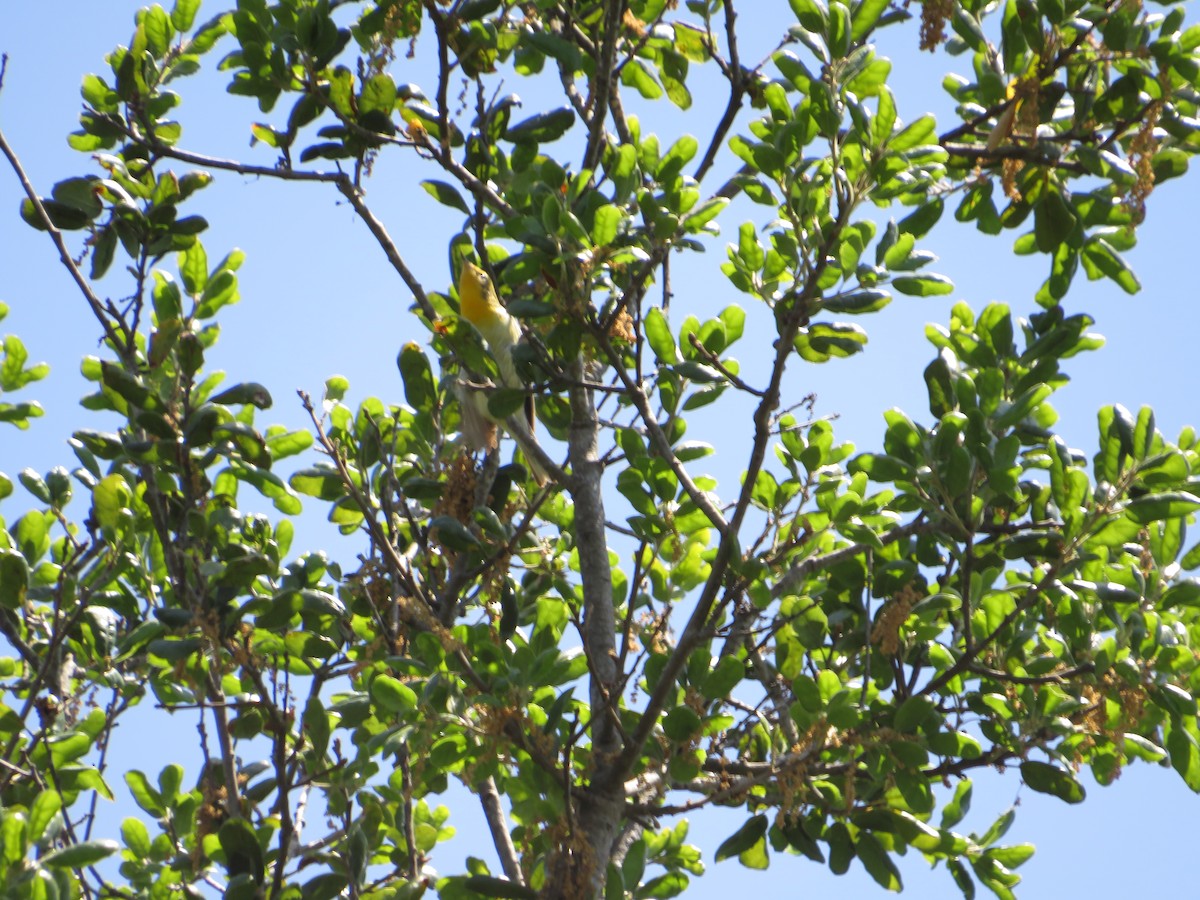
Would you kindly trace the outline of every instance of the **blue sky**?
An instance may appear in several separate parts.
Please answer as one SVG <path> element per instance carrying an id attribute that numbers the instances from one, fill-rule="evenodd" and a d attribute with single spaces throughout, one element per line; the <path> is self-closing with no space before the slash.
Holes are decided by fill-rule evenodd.
<path id="1" fill-rule="evenodd" d="M 354 401 L 373 394 L 395 402 L 402 394 L 393 359 L 401 343 L 425 337 L 406 311 L 411 299 L 362 226 L 335 191 L 314 185 L 285 185 L 222 173 L 191 207 L 212 226 L 202 237 L 212 259 L 239 245 L 249 256 L 240 274 L 242 303 L 224 312 L 222 340 L 209 362 L 230 372 L 230 381 L 257 380 L 269 386 L 277 404 L 259 421 L 304 425 L 295 389 L 319 395 L 324 378 L 336 373 L 349 377 Z M 1190 368 L 1200 324 L 1194 275 L 1185 255 L 1196 247 L 1197 176 L 1193 173 L 1153 194 L 1138 248 L 1127 255 L 1144 286 L 1132 299 L 1108 282 L 1087 283 L 1081 273 L 1064 306 L 1091 313 L 1108 346 L 1067 363 L 1073 381 L 1051 401 L 1061 416 L 1058 428 L 1071 446 L 1093 453 L 1096 409 L 1107 403 L 1154 407 L 1160 429 L 1172 440 L 1184 424 L 1200 422 Z M 1028 900 L 1074 895 L 1113 896 L 1141 889 L 1182 896 L 1194 891 L 1193 825 L 1200 817 L 1200 802 L 1172 771 L 1137 764 L 1108 790 L 1089 785 L 1088 802 L 1075 808 L 1020 788 L 1016 773 L 981 778 L 968 828 L 983 829 L 1016 799 L 1021 805 L 1007 841 L 1038 844 L 1017 895 Z M 1044 257 L 1012 257 L 1012 233 L 986 238 L 948 216 L 925 244 L 942 258 L 933 268 L 955 280 L 956 293 L 936 300 L 898 297 L 885 311 L 862 322 L 872 339 L 865 354 L 848 362 L 794 369 L 788 385 L 795 395 L 816 391 L 819 415 L 836 414 L 835 433 L 866 451 L 879 448 L 884 410 L 897 405 L 919 420 L 929 420 L 921 372 L 933 353 L 922 333 L 926 322 L 945 322 L 953 302 L 1006 301 L 1018 315 L 1037 311 L 1032 297 L 1048 268 Z M 47 194 L 54 181 L 89 170 L 87 159 L 66 147 L 65 135 L 77 127 L 79 81 L 85 72 L 104 71 L 103 54 L 129 38 L 136 2 L 60 1 L 0 4 L 0 49 L 10 57 L 0 105 L 0 123 L 38 189 Z M 81 356 L 98 353 L 97 328 L 45 235 L 30 230 L 15 215 L 21 191 L 10 171 L 0 171 L 0 299 L 12 308 L 0 329 L 22 336 L 33 360 L 51 363 L 51 377 L 25 391 L 47 409 L 28 432 L 0 431 L 0 470 L 12 477 L 25 466 L 75 465 L 65 440 L 75 428 L 104 426 L 76 404 L 89 389 L 78 373 Z M 383 156 L 368 187 L 370 202 L 427 288 L 443 289 L 448 277 L 446 241 L 459 225 L 458 217 L 435 205 L 416 182 L 438 175 L 403 153 Z M 734 862 L 711 866 L 712 851 L 742 820 L 737 814 L 705 827 L 702 814 L 692 825 L 711 870 L 691 896 L 755 889 L 777 896 L 841 891 L 868 897 L 878 890 L 857 864 L 840 880 L 805 860 L 778 857 L 766 873 L 747 872 Z M 210 73 L 180 83 L 185 146 L 206 153 L 272 163 L 269 149 L 248 147 L 250 121 L 281 121 L 284 111 L 264 117 L 251 102 L 224 94 L 224 76 Z M 968 59 L 917 53 L 913 28 L 886 33 L 880 52 L 894 60 L 892 83 L 903 119 L 934 111 L 943 130 L 951 125 L 941 75 L 970 65 Z M 742 298 L 718 274 L 724 246 L 742 219 L 734 214 L 711 252 L 676 268 L 672 312 L 711 313 Z M 118 750 L 139 756 L 137 764 L 155 772 L 171 753 L 195 753 L 191 727 L 144 712 L 118 734 Z M 705 140 L 722 105 L 696 90 L 697 106 L 684 118 L 663 102 L 643 110 L 643 129 L 659 131 L 665 145 L 685 129 Z M 710 409 L 692 421 L 689 436 L 718 445 L 714 473 L 726 489 L 736 485 L 740 435 Z M 792 20 L 784 0 L 761 0 L 741 16 L 747 58 Z M 483 853 L 484 834 L 471 813 L 461 817 L 452 803 L 460 835 L 443 850 L 442 868 L 452 872 L 463 855 Z M 956 896 L 945 872 L 926 875 L 924 862 L 912 855 L 900 866 L 911 896 Z M 317 523 L 300 528 L 293 552 L 324 546 L 338 555 L 331 531 Z M 503 90 L 527 94 L 526 113 L 538 107 L 536 86 L 513 80 Z M 739 348 L 745 372 L 755 372 L 752 329 Z M 397 81 L 421 81 L 421 72 L 400 59 Z M 9 520 L 25 508 L 19 494 L 3 506 Z M 119 296 L 126 287 L 112 274 L 100 287 Z M 126 799 L 112 811 L 116 819 L 133 811 Z M 206 3 L 201 19 L 220 8 Z M 742 218 L 762 215 L 746 206 Z"/>

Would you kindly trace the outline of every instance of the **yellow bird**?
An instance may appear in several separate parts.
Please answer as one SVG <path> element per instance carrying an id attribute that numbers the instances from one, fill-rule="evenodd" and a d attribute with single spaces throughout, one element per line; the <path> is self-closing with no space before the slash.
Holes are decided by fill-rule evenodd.
<path id="1" fill-rule="evenodd" d="M 527 388 L 516 371 L 513 351 L 522 336 L 519 323 L 503 306 L 488 274 L 468 260 L 463 263 L 459 284 L 460 311 L 462 316 L 480 333 L 499 371 L 502 385 L 507 388 L 522 389 Z M 461 380 L 458 384 L 458 392 L 463 414 L 464 435 L 476 450 L 495 449 L 495 424 L 503 425 L 523 451 L 532 475 L 540 487 L 547 481 L 546 471 L 538 462 L 539 447 L 533 433 L 535 418 L 533 396 L 526 395 L 523 421 L 518 415 L 501 422 L 488 411 L 486 392 L 474 390 Z"/>

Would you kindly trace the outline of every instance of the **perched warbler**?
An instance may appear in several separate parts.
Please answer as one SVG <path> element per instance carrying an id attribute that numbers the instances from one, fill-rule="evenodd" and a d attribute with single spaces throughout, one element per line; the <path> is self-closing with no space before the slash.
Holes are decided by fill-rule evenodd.
<path id="1" fill-rule="evenodd" d="M 463 263 L 459 284 L 460 311 L 462 316 L 480 333 L 499 371 L 502 385 L 508 388 L 522 389 L 526 387 L 516 370 L 512 352 L 523 336 L 519 323 L 503 306 L 492 282 L 486 272 L 468 260 Z M 495 424 L 506 428 L 523 451 L 531 472 L 540 487 L 548 477 L 538 461 L 539 448 L 533 433 L 535 414 L 533 396 L 526 395 L 524 417 L 514 416 L 502 421 L 489 412 L 486 392 L 472 388 L 462 380 L 458 384 L 458 392 L 463 414 L 464 435 L 476 450 L 495 449 Z"/>

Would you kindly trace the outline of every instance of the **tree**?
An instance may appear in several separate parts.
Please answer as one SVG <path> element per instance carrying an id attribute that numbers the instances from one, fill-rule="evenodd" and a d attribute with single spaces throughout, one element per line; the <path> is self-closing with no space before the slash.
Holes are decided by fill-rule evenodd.
<path id="1" fill-rule="evenodd" d="M 50 236 L 96 323 L 103 350 L 82 364 L 96 391 L 81 402 L 118 425 L 74 433 L 79 469 L 19 474 L 33 505 L 0 530 L 0 629 L 16 655 L 3 664 L 0 879 L 11 897 L 199 897 L 206 883 L 229 897 L 669 897 L 703 872 L 684 814 L 723 805 L 745 816 L 715 855 L 763 868 L 773 852 L 799 854 L 841 873 L 856 859 L 883 888 L 901 888 L 895 855 L 911 850 L 944 865 L 967 897 L 979 883 L 1008 898 L 1032 847 L 1001 844 L 1011 811 L 983 834 L 958 834 L 975 771 L 1015 766 L 1030 789 L 1081 802 L 1080 767 L 1107 784 L 1134 760 L 1168 763 L 1200 792 L 1200 738 L 1196 700 L 1200 546 L 1186 543 L 1200 444 L 1191 428 L 1168 442 L 1147 410 L 1101 409 L 1094 457 L 1072 450 L 1052 430 L 1066 360 L 1103 342 L 1062 302 L 1077 272 L 1138 290 L 1121 252 L 1133 246 L 1150 190 L 1184 171 L 1197 146 L 1198 25 L 1185 29 L 1181 4 L 1150 15 L 1136 3 L 924 3 L 795 1 L 778 8 L 779 46 L 762 61 L 742 58 L 736 3 L 623 0 L 601 3 L 247 1 L 198 25 L 198 0 L 139 12 L 131 39 L 84 81 L 81 128 L 69 141 L 94 161 L 41 196 L 3 134 L 0 145 L 27 194 L 20 215 Z M 200 190 L 228 173 L 329 187 L 350 204 L 412 297 L 412 318 L 429 336 L 398 348 L 405 396 L 350 401 L 346 381 L 332 377 L 305 430 L 258 425 L 272 393 L 253 380 L 226 387 L 206 367 L 224 307 L 238 299 L 239 250 L 209 263 Z M 890 412 L 879 452 L 855 454 L 784 376 L 809 364 L 859 365 L 868 332 L 844 318 L 875 313 L 894 297 L 950 293 L 921 244 L 947 208 L 986 234 L 1018 233 L 1013 250 L 1050 261 L 1035 315 L 958 303 L 947 326 L 930 327 L 929 413 Z M 220 54 L 231 94 L 255 99 L 267 123 L 246 123 L 258 146 L 246 161 L 207 157 L 184 144 L 174 89 Z M 367 192 L 396 163 L 462 221 L 448 242 L 451 281 L 424 284 Z M 965 76 L 945 80 L 962 122 L 939 134 L 931 115 L 905 121 L 872 40 L 915 19 L 919 47 L 971 61 Z M 206 765 L 127 772 L 105 755 L 115 722 L 150 701 L 200 724 Z M 501 868 L 434 873 L 449 811 L 429 804 L 454 781 L 479 800 Z M 483 267 L 525 335 L 497 367 L 480 335 L 458 314 L 457 275 L 468 261 Z M 710 404 L 751 434 L 739 488 L 720 496 L 705 466 L 714 446 L 687 438 L 687 419 Z M 697 80 L 711 74 L 726 86 L 713 131 L 660 137 L 632 112 L 643 100 L 689 110 Z M 712 310 L 671 290 L 671 270 L 696 265 L 721 228 L 736 235 L 721 269 L 743 301 Z M 513 429 L 533 396 L 542 440 L 473 454 L 461 424 L 482 414 Z M 114 767 L 148 818 L 127 818 L 117 841 L 93 834 L 96 796 L 111 796 Z M 321 509 L 347 539 L 329 552 L 292 552 L 295 519 Z M 0 387 L 13 393 L 46 376 L 14 337 L 5 341 Z M 403 51 L 430 57 L 429 82 L 401 86 L 392 69 Z M 40 408 L 30 401 L 0 404 L 0 419 L 25 428 Z M 529 115 L 501 83 L 528 81 L 539 110 Z M 729 352 L 743 338 L 761 359 L 752 376 Z M 94 865 L 119 852 L 120 878 Z M 522 454 L 550 476 L 540 487 Z M 307 454 L 286 478 L 279 462 Z"/>

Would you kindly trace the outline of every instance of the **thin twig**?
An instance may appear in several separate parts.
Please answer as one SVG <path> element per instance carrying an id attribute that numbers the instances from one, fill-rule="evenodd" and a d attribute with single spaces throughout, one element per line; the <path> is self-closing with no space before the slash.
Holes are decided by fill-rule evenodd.
<path id="1" fill-rule="evenodd" d="M 761 398 L 764 392 L 749 385 L 738 376 L 727 368 L 717 355 L 706 348 L 693 331 L 688 336 L 690 345 L 704 358 L 706 362 L 718 371 L 732 384 L 740 390 Z"/>
<path id="2" fill-rule="evenodd" d="M 402 805 L 403 827 L 408 856 L 409 880 L 415 883 L 419 873 L 420 857 L 418 848 L 416 844 L 413 799 L 413 784 L 407 746 L 399 755 L 399 763 L 402 779 Z"/>
<path id="3" fill-rule="evenodd" d="M 120 131 L 123 135 L 150 150 L 157 156 L 170 158 L 191 164 L 246 175 L 289 181 L 333 183 L 350 177 L 342 172 L 326 172 L 299 170 L 282 167 L 262 166 L 185 150 L 165 144 L 152 135 L 148 136 L 129 126 L 119 117 L 110 115 L 99 117 L 106 124 Z"/>
<path id="4" fill-rule="evenodd" d="M 506 824 L 505 815 L 498 790 L 493 778 L 489 775 L 479 786 L 478 793 L 483 811 L 504 873 L 509 880 L 521 885 L 525 884 L 519 858 Z"/>
<path id="5" fill-rule="evenodd" d="M 632 378 L 621 363 L 620 356 L 612 346 L 606 334 L 597 329 L 593 334 L 613 363 L 615 371 L 622 381 L 627 395 L 637 410 L 651 442 L 658 456 L 666 461 L 693 503 L 702 511 L 716 529 L 724 535 L 729 526 L 719 508 L 714 504 L 710 496 L 697 485 L 673 450 L 667 437 L 650 406 L 644 390 Z"/>
<path id="6" fill-rule="evenodd" d="M 772 598 L 776 599 L 789 593 L 799 584 L 816 572 L 823 571 L 864 553 L 869 547 L 864 544 L 853 544 L 831 552 L 806 559 L 783 574 L 774 584 L 771 591 Z M 920 516 L 914 521 L 878 536 L 882 544 L 886 546 L 908 537 L 933 531 L 936 527 Z"/>
<path id="7" fill-rule="evenodd" d="M 1003 682 L 1022 685 L 1032 685 L 1059 684 L 1083 674 L 1088 674 L 1095 670 L 1095 663 L 1088 662 L 1076 666 L 1054 671 L 1041 676 L 1022 676 L 990 668 L 973 662 L 967 666 L 967 671 Z"/>
<path id="8" fill-rule="evenodd" d="M 942 147 L 949 155 L 988 162 L 1010 159 L 1018 160 L 1036 165 L 1041 165 L 1065 170 L 1077 174 L 1084 175 L 1088 172 L 1081 164 L 1048 155 L 1035 146 L 1028 146 L 1017 144 L 1007 144 L 991 149 L 985 144 L 968 144 L 942 143 Z"/>
<path id="9" fill-rule="evenodd" d="M 116 351 L 127 357 L 130 352 L 132 340 L 130 335 L 118 335 L 104 309 L 104 304 L 96 294 L 69 252 L 61 231 L 55 226 L 23 168 L 18 157 L 0 129 L 0 150 L 8 160 L 42 224 L 59 252 L 61 262 L 68 270 L 104 331 L 106 338 Z"/>
<path id="10" fill-rule="evenodd" d="M 741 69 L 735 25 L 737 15 L 733 7 L 733 0 L 724 0 L 724 19 L 729 53 L 730 57 L 726 73 L 730 87 L 730 92 L 726 107 L 709 143 L 706 151 L 694 174 L 696 181 L 701 181 L 714 163 L 727 133 L 732 126 L 741 107 L 745 92 L 745 74 Z"/>
<path id="11" fill-rule="evenodd" d="M 592 117 L 587 146 L 582 162 L 582 169 L 596 169 L 604 144 L 603 140 L 611 95 L 617 89 L 613 77 L 615 70 L 615 60 L 622 19 L 625 9 L 625 0 L 610 0 L 606 5 L 603 35 L 595 65 L 595 72 L 592 98 Z"/>
<path id="12" fill-rule="evenodd" d="M 408 287 L 422 312 L 430 322 L 435 321 L 438 317 L 420 282 L 405 263 L 395 243 L 380 220 L 376 217 L 367 205 L 362 194 L 347 176 L 343 176 L 335 181 L 339 190 L 348 200 L 367 226 L 384 252 L 393 267 Z"/>
<path id="13" fill-rule="evenodd" d="M 813 250 L 816 261 L 804 283 L 804 288 L 780 314 L 769 383 L 753 414 L 754 436 L 741 491 L 710 565 L 709 574 L 675 647 L 659 675 L 659 679 L 645 705 L 633 739 L 626 744 L 613 771 L 623 774 L 631 770 L 655 727 L 669 695 L 676 689 L 676 679 L 691 653 L 711 632 L 710 618 L 718 608 L 718 600 L 735 556 L 741 553 L 738 537 L 752 501 L 754 487 L 765 460 L 772 433 L 772 418 L 779 404 L 787 362 L 793 354 L 793 343 L 808 314 L 809 305 L 819 293 L 821 277 L 830 261 L 829 249 L 839 242 L 857 203 L 856 198 L 848 197 L 840 201 L 837 218 L 827 230 L 825 241 Z"/>
<path id="14" fill-rule="evenodd" d="M 132 140 L 138 141 L 158 155 L 194 165 L 247 175 L 291 181 L 301 181 L 334 184 L 363 220 L 385 253 L 389 261 L 412 293 L 423 314 L 432 322 L 438 317 L 421 284 L 404 261 L 396 245 L 381 222 L 366 204 L 361 191 L 350 176 L 343 172 L 317 172 L 259 166 L 193 152 L 165 145 L 153 138 L 149 138 L 128 127 L 117 118 L 110 122 Z M 454 173 L 462 179 L 456 169 L 450 168 Z"/>

